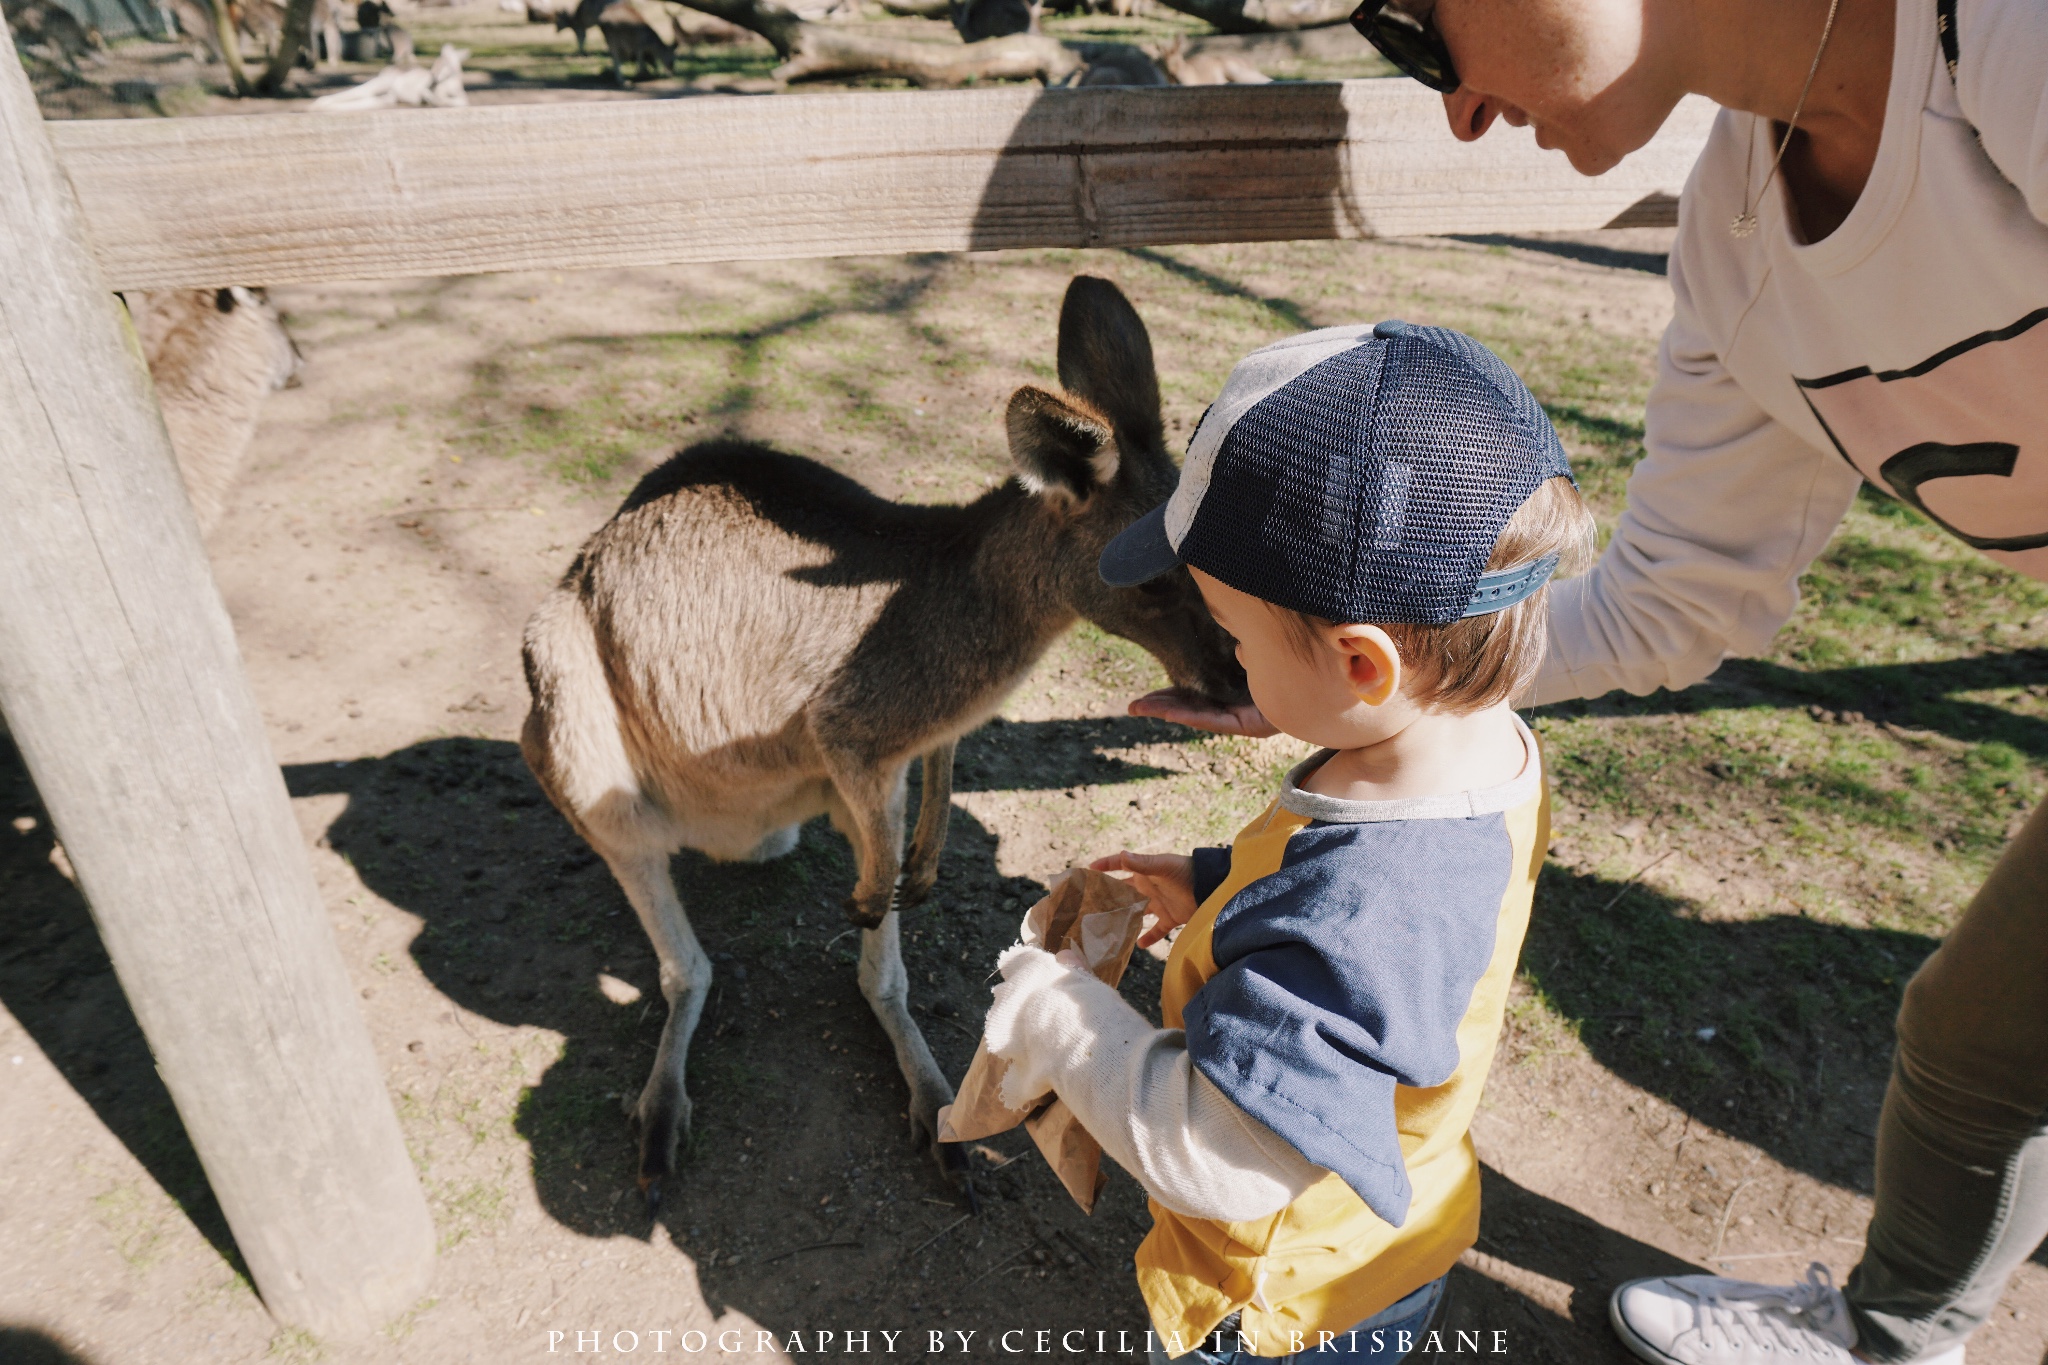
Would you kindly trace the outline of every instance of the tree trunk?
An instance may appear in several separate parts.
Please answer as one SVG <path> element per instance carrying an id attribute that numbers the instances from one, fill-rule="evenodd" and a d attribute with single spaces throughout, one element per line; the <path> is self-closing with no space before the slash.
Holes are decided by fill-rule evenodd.
<path id="1" fill-rule="evenodd" d="M 251 94 L 252 88 L 242 57 L 239 32 L 229 11 L 227 0 L 207 0 L 215 40 L 228 73 L 233 92 L 237 97 Z"/>
<path id="2" fill-rule="evenodd" d="M 1356 7 L 1356 0 L 1159 0 L 1168 7 L 1204 20 L 1226 33 L 1272 32 L 1314 28 L 1343 23 Z"/>
<path id="3" fill-rule="evenodd" d="M 785 61 L 773 74 L 784 82 L 833 76 L 868 74 L 898 76 L 924 87 L 957 86 L 971 79 L 1038 79 L 1049 83 L 1063 79 L 1084 65 L 1082 59 L 1055 39 L 1043 35 L 1021 34 L 969 44 L 914 41 L 865 33 L 845 26 L 806 22 L 775 0 L 685 0 L 686 5 L 762 35 Z"/>
<path id="4" fill-rule="evenodd" d="M 273 96 L 281 92 L 290 73 L 302 53 L 309 48 L 314 0 L 289 0 L 285 7 L 278 46 L 257 86 L 260 93 Z"/>

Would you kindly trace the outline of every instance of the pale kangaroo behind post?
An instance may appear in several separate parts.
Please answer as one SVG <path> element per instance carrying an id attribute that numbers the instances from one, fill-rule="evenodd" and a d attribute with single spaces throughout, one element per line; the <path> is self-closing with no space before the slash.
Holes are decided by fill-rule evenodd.
<path id="1" fill-rule="evenodd" d="M 302 362 L 279 317 L 261 290 L 227 288 L 216 290 L 179 289 L 131 291 L 123 295 L 144 353 L 184 483 L 203 532 L 217 524 L 255 431 L 259 410 L 267 394 L 292 382 Z"/>
<path id="2" fill-rule="evenodd" d="M 1065 396 L 1026 386 L 1012 396 L 1005 419 L 1017 475 L 968 506 L 896 505 L 815 462 L 734 441 L 688 449 L 649 475 L 589 543 L 526 626 L 524 659 L 533 701 L 521 747 L 543 790 L 614 872 L 655 946 L 670 1014 L 648 1082 L 629 1110 L 640 1126 L 640 1182 L 653 1211 L 690 1115 L 684 1060 L 713 972 L 678 899 L 668 861 L 684 845 L 721 859 L 768 859 L 794 850 L 802 822 L 825 813 L 854 848 L 859 874 L 848 908 L 863 932 L 858 979 L 909 1084 L 911 1126 L 951 1177 L 965 1175 L 958 1147 L 936 1142 L 936 1112 L 953 1097 L 909 1011 L 896 908 L 918 903 L 934 884 L 949 817 L 954 742 L 990 717 L 1050 644 L 1082 616 L 1149 649 L 1177 684 L 1229 702 L 1245 700 L 1243 673 L 1184 571 L 1134 590 L 1104 586 L 1095 567 L 1104 544 L 1172 491 L 1177 473 L 1164 445 L 1157 382 L 1146 328 L 1115 285 L 1084 275 L 1070 284 L 1059 321 L 1058 370 Z M 923 756 L 923 803 L 907 861 L 902 857 L 908 763 Z"/>

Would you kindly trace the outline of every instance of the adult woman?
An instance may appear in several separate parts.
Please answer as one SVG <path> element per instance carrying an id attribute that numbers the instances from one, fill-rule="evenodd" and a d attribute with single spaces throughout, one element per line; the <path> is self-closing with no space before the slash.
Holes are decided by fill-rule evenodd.
<path id="1" fill-rule="evenodd" d="M 1758 652 L 1793 610 L 1798 577 L 1828 540 L 1864 478 L 1916 505 L 1961 538 L 2028 575 L 2048 578 L 2048 56 L 2048 7 L 2031 0 L 1425 0 L 1368 1 L 1354 22 L 1409 73 L 1442 91 L 1453 134 L 1471 141 L 1502 117 L 1595 175 L 1645 143 L 1685 93 L 1702 93 L 1725 106 L 1684 194 L 1671 272 L 1676 299 L 1626 513 L 1598 568 L 1554 595 L 1549 657 L 1533 701 L 1690 685 L 1730 654 Z M 2048 806 L 2034 813 L 1945 942 L 1908 986 L 1878 1139 L 1876 1201 L 1863 1261 L 1840 1292 L 1813 1270 L 1804 1284 L 1776 1288 L 1698 1275 L 1636 1282 L 1616 1290 L 1610 1315 L 1625 1343 L 1647 1361 L 1726 1365 L 1786 1359 L 1962 1362 L 1962 1340 L 1987 1317 L 2010 1273 L 2048 1230 Z M 1133 708 L 1219 729 L 1258 729 L 1257 716 L 1223 717 L 1152 697 Z"/>

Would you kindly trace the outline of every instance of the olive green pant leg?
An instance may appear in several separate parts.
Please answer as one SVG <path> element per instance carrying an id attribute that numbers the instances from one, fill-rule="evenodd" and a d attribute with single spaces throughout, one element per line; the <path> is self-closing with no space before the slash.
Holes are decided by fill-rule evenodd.
<path id="1" fill-rule="evenodd" d="M 1938 1353 L 1961 1340 L 1988 1319 L 2010 1274 L 2048 1237 L 2048 802 L 2034 812 L 1944 942 L 1916 973 L 1906 990 L 1897 1025 L 1897 1045 L 1877 1138 L 1875 1205 L 1864 1256 L 1845 1288 L 1863 1354 L 1882 1362 L 1907 1362 Z"/>

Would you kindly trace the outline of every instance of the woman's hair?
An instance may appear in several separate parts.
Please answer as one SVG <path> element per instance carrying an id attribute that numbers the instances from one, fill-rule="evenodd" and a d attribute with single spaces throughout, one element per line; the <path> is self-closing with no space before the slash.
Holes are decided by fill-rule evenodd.
<path id="1" fill-rule="evenodd" d="M 1510 699 L 1532 681 L 1545 649 L 1549 585 L 1506 609 L 1441 625 L 1381 624 L 1398 649 L 1407 675 L 1403 691 L 1420 706 L 1456 714 L 1469 714 Z M 1539 486 L 1504 526 L 1487 565 L 1488 571 L 1512 568 L 1557 554 L 1559 576 L 1581 572 L 1593 559 L 1596 526 L 1576 487 L 1565 477 L 1553 477 Z M 1304 657 L 1313 658 L 1332 622 L 1276 607 L 1291 641 Z"/>

